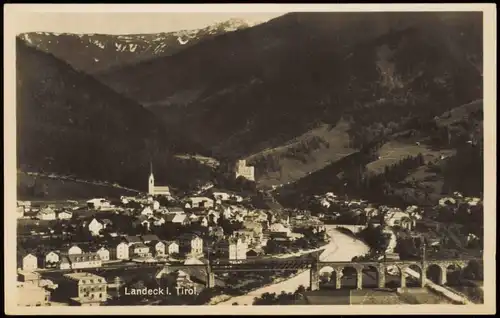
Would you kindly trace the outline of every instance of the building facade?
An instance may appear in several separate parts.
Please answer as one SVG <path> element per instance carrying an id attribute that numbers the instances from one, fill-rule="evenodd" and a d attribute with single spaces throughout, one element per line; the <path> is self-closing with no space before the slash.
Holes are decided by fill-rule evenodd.
<path id="1" fill-rule="evenodd" d="M 76 273 L 65 274 L 60 286 L 69 298 L 72 304 L 84 306 L 98 306 L 107 300 L 107 282 L 103 277 L 90 273 L 80 272 Z"/>
<path id="2" fill-rule="evenodd" d="M 253 181 L 255 181 L 254 167 L 252 166 L 247 166 L 246 164 L 246 160 L 238 160 L 235 170 L 235 178 L 237 178 L 241 176 L 248 180 Z"/>

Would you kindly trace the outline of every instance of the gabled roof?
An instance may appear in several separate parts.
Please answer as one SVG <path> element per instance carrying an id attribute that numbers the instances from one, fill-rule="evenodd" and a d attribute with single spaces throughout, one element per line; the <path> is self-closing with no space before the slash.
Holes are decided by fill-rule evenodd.
<path id="1" fill-rule="evenodd" d="M 145 235 L 141 236 L 143 242 L 144 241 L 159 241 L 159 239 L 157 235 L 149 234 L 147 235 Z"/>
<path id="2" fill-rule="evenodd" d="M 140 243 L 142 242 L 140 237 L 138 236 L 124 236 L 123 239 L 128 243 Z"/>

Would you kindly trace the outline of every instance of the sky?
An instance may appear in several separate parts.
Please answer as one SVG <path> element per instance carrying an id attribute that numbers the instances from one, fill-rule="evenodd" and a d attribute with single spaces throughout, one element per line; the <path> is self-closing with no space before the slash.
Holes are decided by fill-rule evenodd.
<path id="1" fill-rule="evenodd" d="M 82 13 L 72 12 L 31 12 L 27 13 L 23 13 L 23 23 L 18 23 L 16 33 L 31 32 L 79 33 L 131 34 L 134 33 L 153 33 L 168 32 L 202 28 L 220 22 L 226 21 L 233 18 L 242 19 L 251 23 L 256 23 L 265 22 L 286 12 L 260 13 L 244 13 L 240 12 L 232 13 L 228 12 L 218 13 L 195 12 L 191 13 L 179 12 L 180 13 L 170 12 L 144 13 L 138 12 L 115 12 L 111 13 L 101 12 L 86 12 Z"/>

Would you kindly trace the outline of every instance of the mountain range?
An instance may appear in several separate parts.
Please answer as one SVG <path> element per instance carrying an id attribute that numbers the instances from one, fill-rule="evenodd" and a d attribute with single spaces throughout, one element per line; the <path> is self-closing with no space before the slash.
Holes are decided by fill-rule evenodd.
<path id="1" fill-rule="evenodd" d="M 108 62 L 116 56 L 117 64 L 109 62 L 103 67 L 97 67 L 92 61 L 100 51 L 64 49 L 64 45 L 37 44 L 39 48 L 61 58 L 76 68 L 90 73 L 110 91 L 154 114 L 171 137 L 182 138 L 183 151 L 205 153 L 223 161 L 233 161 L 242 157 L 256 167 L 258 185 L 265 187 L 297 182 L 307 184 L 319 175 L 325 185 L 332 168 L 346 162 L 357 162 L 356 156 L 363 156 L 363 166 L 375 174 L 394 162 L 374 159 L 371 152 L 368 161 L 362 153 L 375 143 L 380 158 L 390 158 L 394 149 L 398 150 L 397 160 L 423 152 L 432 157 L 454 156 L 465 140 L 450 144 L 432 141 L 442 133 L 432 122 L 454 109 L 482 99 L 482 13 L 468 12 L 380 12 L 376 13 L 291 13 L 252 27 L 246 27 L 212 36 L 176 51 L 127 60 L 120 50 L 110 49 Z M 143 39 L 152 46 L 153 38 Z M 464 134 L 471 134 L 472 128 L 468 127 Z M 118 104 L 112 111 L 120 112 Z M 87 39 L 86 34 L 76 38 Z M 71 88 L 65 83 L 63 90 Z M 430 144 L 422 148 L 427 139 Z"/>
<path id="2" fill-rule="evenodd" d="M 179 133 L 165 127 L 162 121 L 135 101 L 118 94 L 89 75 L 74 69 L 66 63 L 49 54 L 28 46 L 18 38 L 16 42 L 17 92 L 17 144 L 18 168 L 23 171 L 56 173 L 84 177 L 89 180 L 108 181 L 116 182 L 140 189 L 146 188 L 151 162 L 155 163 L 155 171 L 159 181 L 165 181 L 164 174 L 170 175 L 168 180 L 175 183 L 175 175 L 180 177 L 183 171 L 180 162 L 173 157 L 177 153 L 185 153 L 197 148 Z"/>
<path id="3" fill-rule="evenodd" d="M 372 134 L 369 130 L 392 130 L 411 117 L 439 115 L 448 109 L 482 97 L 482 13 L 440 13 L 406 12 L 399 13 L 291 13 L 254 27 L 227 33 L 189 48 L 179 54 L 155 59 L 99 74 L 100 81 L 140 103 L 163 118 L 168 125 L 186 127 L 192 138 L 207 146 L 215 157 L 246 158 L 257 167 L 259 181 L 272 185 L 296 180 L 360 148 Z"/>
<path id="4" fill-rule="evenodd" d="M 127 34 L 121 35 L 99 34 L 79 34 L 44 32 L 32 32 L 20 34 L 19 37 L 29 45 L 45 52 L 50 53 L 70 64 L 73 68 L 90 74 L 135 63 L 152 58 L 172 55 L 185 49 L 199 42 L 227 32 L 249 27 L 254 25 L 240 19 L 231 19 L 226 21 L 218 23 L 199 29 L 147 34 Z"/>

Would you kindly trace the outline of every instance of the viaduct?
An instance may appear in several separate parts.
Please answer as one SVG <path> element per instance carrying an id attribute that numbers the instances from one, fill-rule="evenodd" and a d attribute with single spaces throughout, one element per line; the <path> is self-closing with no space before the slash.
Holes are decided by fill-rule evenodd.
<path id="1" fill-rule="evenodd" d="M 447 276 L 447 272 L 449 268 L 457 268 L 462 271 L 471 261 L 475 261 L 482 266 L 483 260 L 474 258 L 466 259 L 424 260 L 410 260 L 351 262 L 331 262 L 319 261 L 317 256 L 315 257 L 258 261 L 246 261 L 239 263 L 228 263 L 230 262 L 189 265 L 176 265 L 166 264 L 164 268 L 157 273 L 157 278 L 169 273 L 178 269 L 196 267 L 204 270 L 207 274 L 206 285 L 209 289 L 215 286 L 215 277 L 214 273 L 221 272 L 232 272 L 245 271 L 249 272 L 266 271 L 293 271 L 303 269 L 310 269 L 310 290 L 318 290 L 320 283 L 320 275 L 325 272 L 331 273 L 331 281 L 337 289 L 341 288 L 341 280 L 344 270 L 349 268 L 356 273 L 356 289 L 363 289 L 363 270 L 370 270 L 376 273 L 377 286 L 384 289 L 386 281 L 386 272 L 387 268 L 397 268 L 399 273 L 401 288 L 406 287 L 406 270 L 411 269 L 420 273 L 419 282 L 420 287 L 424 287 L 428 278 L 426 276 L 427 270 L 433 267 L 437 270 L 439 274 L 437 283 L 442 285 L 446 284 Z"/>

